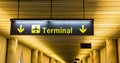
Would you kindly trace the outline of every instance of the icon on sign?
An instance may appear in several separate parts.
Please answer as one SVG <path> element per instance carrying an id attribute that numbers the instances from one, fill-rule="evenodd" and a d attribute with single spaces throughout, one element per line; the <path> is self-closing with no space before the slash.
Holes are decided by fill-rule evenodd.
<path id="1" fill-rule="evenodd" d="M 84 27 L 84 25 L 81 26 L 83 27 L 79 29 L 82 34 L 86 32 L 87 30 L 88 29 Z"/>
<path id="2" fill-rule="evenodd" d="M 31 29 L 31 33 L 35 34 L 38 33 L 36 34 L 40 33 L 40 25 L 32 25 Z"/>
<path id="3" fill-rule="evenodd" d="M 21 24 L 18 29 L 17 27 L 17 31 L 20 33 L 21 33 L 25 30 L 24 29 Z"/>

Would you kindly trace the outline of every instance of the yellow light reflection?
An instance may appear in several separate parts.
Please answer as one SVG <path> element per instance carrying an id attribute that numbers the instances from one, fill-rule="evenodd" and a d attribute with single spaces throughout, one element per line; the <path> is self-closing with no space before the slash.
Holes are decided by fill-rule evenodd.
<path id="1" fill-rule="evenodd" d="M 93 50 L 89 49 L 80 49 L 79 52 L 80 53 L 76 56 L 81 59 L 82 59 L 86 57 L 87 57 L 87 55 Z"/>
<path id="2" fill-rule="evenodd" d="M 25 44 L 33 48 L 39 49 L 39 50 L 48 55 L 51 57 L 52 57 L 57 60 L 63 63 L 65 63 L 65 61 L 64 61 L 56 54 L 42 43 L 43 42 L 39 40 L 41 39 L 38 39 L 34 36 L 12 36 L 10 37 L 15 38 L 22 41 L 20 42 L 24 44 Z M 7 12 L 0 8 L 0 32 L 4 32 L 6 35 L 10 36 L 10 24 L 11 24 L 10 20 L 11 16 L 10 15 L 9 16 Z M 16 18 L 16 17 L 15 16 L 15 18 Z"/>
<path id="3" fill-rule="evenodd" d="M 110 37 L 114 35 L 117 31 L 118 29 L 116 28 L 118 28 L 120 24 L 119 20 L 120 16 L 119 18 L 120 14 L 119 16 L 120 12 L 120 11 L 117 10 L 120 10 L 120 8 L 116 8 L 117 5 L 118 6 L 120 5 L 115 3 L 117 2 L 107 2 L 103 5 L 105 6 L 102 6 L 100 5 L 96 10 L 93 17 L 95 18 L 95 25 L 94 23 L 95 35 L 98 36 L 103 36 Z M 106 2 L 99 2 L 97 3 L 99 4 L 103 4 L 104 3 Z M 108 4 L 107 3 L 112 3 L 114 4 L 114 5 Z M 115 5 L 115 6 L 116 7 L 112 7 L 114 6 Z M 102 1 L 104 0 L 99 0 Z M 111 7 L 106 7 L 109 6 Z M 99 11 L 102 10 L 104 11 Z M 112 1 L 114 0 L 110 0 Z"/>
<path id="4" fill-rule="evenodd" d="M 105 43 L 105 40 L 101 41 L 97 40 L 99 41 L 94 40 L 95 39 L 100 39 L 99 37 L 103 37 L 105 38 L 101 38 L 101 39 L 105 39 L 111 37 L 116 37 L 116 34 L 119 33 L 120 27 L 120 18 L 119 20 L 120 16 L 120 10 L 119 12 L 120 8 L 119 5 L 120 7 L 120 5 L 118 1 L 120 0 L 100 0 L 96 3 L 98 4 L 95 4 L 97 8 L 93 8 L 95 9 L 94 12 L 90 13 L 92 12 L 86 12 L 94 15 L 91 16 L 91 15 L 87 17 L 94 18 L 94 34 L 93 38 L 87 36 L 83 38 L 86 38 L 83 40 L 88 39 L 93 39 L 93 41 L 91 41 L 92 45 L 93 43 L 92 48 L 93 46 L 98 47 L 98 45 L 102 45 L 100 44 Z M 86 56 L 82 54 L 84 52 L 86 55 L 91 53 L 89 52 L 91 51 L 83 50 L 85 51 L 81 51 L 81 48 L 80 51 L 78 55 L 78 57 L 83 58 Z M 94 49 L 93 47 L 92 49 Z"/>
<path id="5" fill-rule="evenodd" d="M 29 45 L 34 48 L 39 49 L 37 50 L 41 51 L 51 57 L 52 57 L 57 60 L 63 63 L 65 63 L 65 61 L 63 60 L 49 48 L 46 46 L 44 46 L 46 45 L 42 43 L 45 43 L 39 39 L 41 38 L 38 39 L 37 37 L 37 40 L 35 36 L 13 36 L 16 38 L 20 40 L 21 40 L 21 42 L 27 45 Z"/>
<path id="6" fill-rule="evenodd" d="M 6 20 L 6 17 L 10 17 L 6 11 L 4 11 L 1 7 L 0 10 L 0 31 L 5 33 L 8 34 L 9 34 L 10 27 L 9 29 L 10 26 L 10 22 L 8 18 Z"/>

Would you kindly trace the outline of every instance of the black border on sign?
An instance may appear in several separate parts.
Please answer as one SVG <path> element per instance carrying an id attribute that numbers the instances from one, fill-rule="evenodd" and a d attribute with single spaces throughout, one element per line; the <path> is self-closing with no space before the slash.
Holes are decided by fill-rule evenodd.
<path id="1" fill-rule="evenodd" d="M 93 33 L 92 33 L 93 35 L 85 35 L 85 36 L 93 36 L 94 35 L 94 19 L 89 19 L 89 18 L 88 19 L 49 19 L 49 18 L 46 18 L 46 19 L 40 19 L 40 18 L 21 18 L 21 19 L 18 19 L 18 18 L 12 18 L 10 20 L 12 24 L 15 20 L 91 20 L 91 22 L 93 23 L 92 26 L 93 27 Z M 13 35 L 11 34 L 11 29 L 12 28 L 11 25 L 10 26 L 11 27 L 10 29 L 10 35 Z M 69 35 L 69 36 L 79 36 L 79 35 Z M 53 36 L 53 35 L 47 35 L 47 36 Z M 84 36 L 84 35 L 80 35 L 80 36 Z M 67 35 L 64 35 L 64 36 L 67 36 Z M 43 36 L 42 34 L 41 36 Z M 56 35 L 57 37 L 58 35 Z M 24 36 L 25 36 L 25 35 Z M 55 36 L 55 35 L 54 36 Z"/>
<path id="2" fill-rule="evenodd" d="M 31 19 L 24 18 L 26 19 L 22 18 L 23 19 L 12 18 L 14 19 L 10 19 L 10 21 L 17 20 L 92 20 L 93 23 L 94 19 L 37 19 L 31 18 L 33 19 L 29 18 Z"/>

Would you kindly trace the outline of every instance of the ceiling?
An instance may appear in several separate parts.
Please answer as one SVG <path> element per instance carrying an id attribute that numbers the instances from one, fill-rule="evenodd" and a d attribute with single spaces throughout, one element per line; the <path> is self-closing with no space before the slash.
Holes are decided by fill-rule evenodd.
<path id="1" fill-rule="evenodd" d="M 52 15 L 51 12 L 51 1 L 49 0 L 18 0 L 20 1 L 19 4 L 20 4 L 19 9 L 19 17 L 18 16 L 18 4 L 17 0 L 0 0 L 0 35 L 2 35 L 8 38 L 15 38 L 19 39 L 20 43 L 24 44 L 32 48 L 36 48 L 50 56 L 57 59 L 57 60 L 64 61 L 67 63 L 73 63 L 74 59 L 77 57 L 79 57 L 81 59 L 89 55 L 90 52 L 95 49 L 99 49 L 105 46 L 105 43 L 106 39 L 115 39 L 120 38 L 120 0 L 84 0 L 85 4 L 84 2 L 85 17 L 83 18 L 83 1 L 81 0 L 53 0 L 52 3 Z M 30 19 L 34 18 L 45 19 L 49 18 L 60 19 L 79 19 L 84 18 L 83 19 L 89 18 L 94 19 L 94 35 L 88 36 L 48 36 L 27 36 L 14 36 L 10 35 L 10 24 L 11 24 L 10 20 L 11 18 L 30 18 Z M 80 43 L 92 43 L 92 49 L 80 49 Z"/>

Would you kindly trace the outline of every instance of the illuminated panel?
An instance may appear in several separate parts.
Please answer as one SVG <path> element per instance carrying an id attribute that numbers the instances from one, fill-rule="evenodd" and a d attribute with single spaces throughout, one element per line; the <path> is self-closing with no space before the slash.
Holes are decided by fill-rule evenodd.
<path id="1" fill-rule="evenodd" d="M 60 20 L 56 19 L 52 20 L 43 20 L 31 19 L 33 20 L 27 19 L 11 19 L 12 23 L 11 21 L 11 35 L 92 35 L 94 34 L 93 27 L 93 19 L 88 19 L 72 20 Z"/>

